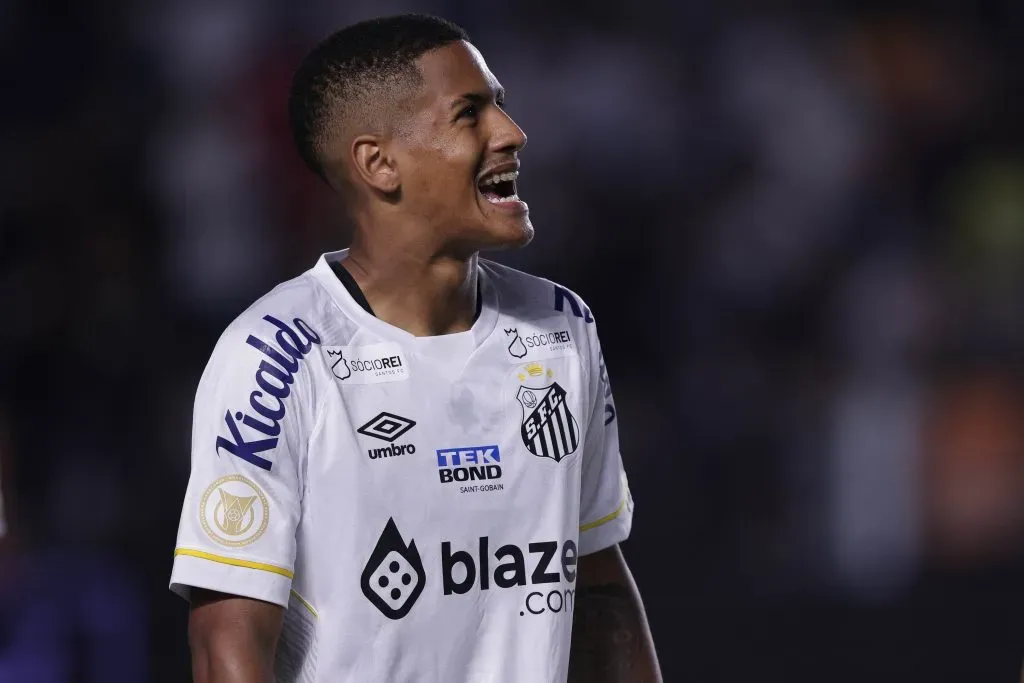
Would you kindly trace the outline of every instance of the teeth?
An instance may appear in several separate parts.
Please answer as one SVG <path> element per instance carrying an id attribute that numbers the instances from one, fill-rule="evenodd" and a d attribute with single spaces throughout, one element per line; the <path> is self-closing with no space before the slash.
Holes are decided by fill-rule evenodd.
<path id="1" fill-rule="evenodd" d="M 514 194 L 508 197 L 486 197 L 487 201 L 493 204 L 499 204 L 506 203 L 515 202 L 519 201 L 518 195 Z"/>
<path id="2" fill-rule="evenodd" d="M 516 180 L 519 171 L 510 171 L 508 172 L 502 173 L 489 176 L 482 181 L 481 181 L 480 185 L 486 187 L 502 182 L 507 182 Z"/>

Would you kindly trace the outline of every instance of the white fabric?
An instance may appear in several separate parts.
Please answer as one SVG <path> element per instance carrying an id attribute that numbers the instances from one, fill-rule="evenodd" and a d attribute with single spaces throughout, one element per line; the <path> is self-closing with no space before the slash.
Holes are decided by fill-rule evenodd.
<path id="1" fill-rule="evenodd" d="M 469 332 L 420 339 L 379 320 L 358 306 L 328 265 L 346 253 L 325 254 L 309 272 L 272 290 L 231 324 L 218 343 L 200 383 L 195 406 L 191 473 L 178 535 L 170 588 L 184 596 L 193 585 L 277 603 L 294 612 L 279 649 L 278 677 L 281 681 L 534 683 L 566 680 L 577 557 L 611 546 L 629 535 L 633 509 L 618 449 L 617 424 L 593 317 L 578 296 L 548 281 L 481 260 L 482 312 Z"/>

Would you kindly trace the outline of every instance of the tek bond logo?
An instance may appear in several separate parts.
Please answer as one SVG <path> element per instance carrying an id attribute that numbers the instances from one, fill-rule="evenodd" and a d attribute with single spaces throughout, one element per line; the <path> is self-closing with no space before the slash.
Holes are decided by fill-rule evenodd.
<path id="1" fill-rule="evenodd" d="M 436 451 L 438 471 L 441 483 L 464 482 L 470 481 L 500 479 L 502 475 L 500 451 L 498 445 L 489 445 L 448 449 L 440 449 Z"/>

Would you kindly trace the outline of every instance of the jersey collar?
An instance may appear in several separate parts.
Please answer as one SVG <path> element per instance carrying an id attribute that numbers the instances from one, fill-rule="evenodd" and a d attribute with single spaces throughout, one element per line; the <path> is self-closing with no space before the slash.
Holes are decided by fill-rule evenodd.
<path id="1" fill-rule="evenodd" d="M 383 338 L 403 342 L 415 342 L 420 339 L 439 339 L 435 337 L 421 338 L 381 320 L 374 315 L 369 304 L 349 273 L 337 263 L 347 257 L 348 249 L 322 254 L 311 272 L 319 280 L 342 310 L 361 326 L 370 329 Z M 480 346 L 495 329 L 499 314 L 497 292 L 485 269 L 478 266 L 478 309 L 475 320 L 470 330 L 445 336 L 459 338 L 462 334 L 471 336 L 475 346 Z"/>

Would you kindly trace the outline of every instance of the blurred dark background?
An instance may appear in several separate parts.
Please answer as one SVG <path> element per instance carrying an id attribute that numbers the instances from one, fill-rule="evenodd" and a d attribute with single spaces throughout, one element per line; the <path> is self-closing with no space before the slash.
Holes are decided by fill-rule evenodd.
<path id="1" fill-rule="evenodd" d="M 251 301 L 349 239 L 332 199 L 303 167 L 291 147 L 283 105 L 291 71 L 309 46 L 335 28 L 373 15 L 412 10 L 442 14 L 466 26 L 508 90 L 508 109 L 531 137 L 523 156 L 522 196 L 530 203 L 538 237 L 528 249 L 495 258 L 561 282 L 584 294 L 598 319 L 620 413 L 623 447 L 637 505 L 633 537 L 624 548 L 645 595 L 667 682 L 1018 681 L 1024 649 L 1024 153 L 1024 2 L 959 3 L 637 2 L 589 5 L 553 0 L 514 3 L 284 0 L 54 0 L 46 3 L 11 0 L 0 5 L 0 51 L 4 60 L 0 256 L 0 459 L 8 534 L 0 544 L 0 682 L 187 682 L 186 605 L 166 590 L 189 459 L 191 405 L 198 378 L 219 333 Z"/>

